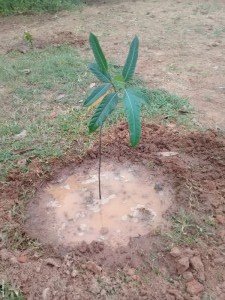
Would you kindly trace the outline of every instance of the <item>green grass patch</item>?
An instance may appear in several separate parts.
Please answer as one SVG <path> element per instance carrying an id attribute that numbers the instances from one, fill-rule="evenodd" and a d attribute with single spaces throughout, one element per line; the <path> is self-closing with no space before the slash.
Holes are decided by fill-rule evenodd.
<path id="1" fill-rule="evenodd" d="M 83 2 L 80 0 L 54 0 L 48 1 L 50 0 L 0 0 L 0 14 L 4 15 L 17 14 L 31 13 L 48 12 L 56 12 L 60 10 L 65 9 L 65 10 L 74 8 L 76 6 L 81 4 Z"/>
<path id="2" fill-rule="evenodd" d="M 32 159 L 36 157 L 43 159 L 61 156 L 74 146 L 74 141 L 78 142 L 75 149 L 78 154 L 82 155 L 89 146 L 95 137 L 88 134 L 87 125 L 92 111 L 83 109 L 82 103 L 86 96 L 90 84 L 96 81 L 87 70 L 88 62 L 82 59 L 78 51 L 70 46 L 63 46 L 59 47 L 52 47 L 42 50 L 33 50 L 25 54 L 16 52 L 0 56 L 0 103 L 1 107 L 0 114 L 0 176 L 2 180 L 13 167 L 20 167 L 22 172 L 27 172 L 27 166 Z M 190 121 L 190 114 L 180 114 L 179 110 L 184 109 L 190 111 L 188 101 L 162 90 L 148 90 L 140 80 L 136 78 L 135 82 L 148 99 L 149 107 L 144 111 L 144 120 L 154 120 L 165 122 L 175 122 L 186 124 Z M 119 120 L 124 114 L 122 106 L 111 117 L 108 122 L 108 126 Z"/>
<path id="3" fill-rule="evenodd" d="M 13 300 L 25 300 L 25 299 L 20 291 L 16 288 L 12 287 L 10 284 L 3 281 L 1 282 L 0 283 L 0 299 Z"/>
<path id="4" fill-rule="evenodd" d="M 213 228 L 214 224 L 211 222 L 210 224 L 210 218 L 201 219 L 191 213 L 189 213 L 181 209 L 178 213 L 171 217 L 171 231 L 166 234 L 166 236 L 173 245 L 191 245 L 197 243 L 203 237 L 208 237 L 213 235 Z"/>

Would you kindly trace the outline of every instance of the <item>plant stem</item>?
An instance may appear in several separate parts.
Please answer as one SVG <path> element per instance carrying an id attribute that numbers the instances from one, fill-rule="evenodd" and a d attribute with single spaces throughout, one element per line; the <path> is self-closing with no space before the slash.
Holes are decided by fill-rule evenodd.
<path id="1" fill-rule="evenodd" d="M 101 194 L 101 162 L 102 148 L 101 150 L 102 146 L 102 129 L 103 125 L 100 126 L 99 139 L 99 168 L 98 173 L 99 189 L 99 197 L 100 201 L 102 197 Z"/>

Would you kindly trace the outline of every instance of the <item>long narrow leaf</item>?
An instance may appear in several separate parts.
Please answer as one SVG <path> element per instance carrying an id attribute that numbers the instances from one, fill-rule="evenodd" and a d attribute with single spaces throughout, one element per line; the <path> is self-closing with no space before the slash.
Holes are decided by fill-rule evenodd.
<path id="1" fill-rule="evenodd" d="M 88 96 L 86 100 L 85 100 L 83 105 L 85 106 L 89 106 L 99 99 L 101 97 L 109 90 L 112 85 L 110 83 L 106 83 L 106 84 L 100 86 L 94 89 L 90 95 Z"/>
<path id="2" fill-rule="evenodd" d="M 103 124 L 106 119 L 114 109 L 115 108 L 117 104 L 119 99 L 117 93 L 112 93 L 110 94 L 105 96 L 101 103 L 100 104 L 97 108 L 94 114 L 91 119 L 90 123 L 89 124 L 89 130 L 90 132 L 94 132 L 97 128 Z"/>
<path id="3" fill-rule="evenodd" d="M 138 100 L 141 104 L 145 104 L 148 108 L 149 104 L 149 99 L 146 94 L 139 89 L 137 88 L 129 88 L 130 93 L 131 93 L 137 98 L 137 102 Z"/>
<path id="4" fill-rule="evenodd" d="M 135 71 L 136 66 L 138 57 L 139 41 L 138 37 L 136 36 L 133 40 L 130 46 L 130 48 L 126 62 L 123 69 L 122 74 L 124 78 L 125 81 L 129 81 L 133 76 Z"/>
<path id="5" fill-rule="evenodd" d="M 98 40 L 96 36 L 92 33 L 90 33 L 89 39 L 90 45 L 92 49 L 93 53 L 95 57 L 96 62 L 98 65 L 101 72 L 106 73 L 108 69 L 108 66 L 107 61 L 104 55 Z"/>
<path id="6" fill-rule="evenodd" d="M 140 104 L 139 98 L 133 93 L 131 89 L 127 89 L 125 90 L 124 101 L 125 109 L 127 116 L 129 128 L 131 146 L 134 147 L 138 144 L 141 136 L 141 128 L 140 109 L 141 105 Z"/>
<path id="7" fill-rule="evenodd" d="M 110 83 L 111 81 L 110 75 L 107 73 L 105 74 L 101 72 L 96 64 L 89 64 L 89 66 L 88 66 L 90 71 L 101 81 L 106 83 Z"/>

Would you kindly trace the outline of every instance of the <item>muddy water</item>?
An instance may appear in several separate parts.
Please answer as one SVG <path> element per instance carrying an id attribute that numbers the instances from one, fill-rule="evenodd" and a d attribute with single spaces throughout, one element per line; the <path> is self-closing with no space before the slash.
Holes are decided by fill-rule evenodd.
<path id="1" fill-rule="evenodd" d="M 101 202 L 98 197 L 98 187 L 97 164 L 90 169 L 84 168 L 76 171 L 76 174 L 72 175 L 65 179 L 61 179 L 57 184 L 50 184 L 43 192 L 40 196 L 35 205 L 30 205 L 30 217 L 28 220 L 28 226 L 30 231 L 41 240 L 66 245 L 72 245 L 82 241 L 90 242 L 94 240 L 102 240 L 107 242 L 114 246 L 128 243 L 130 237 L 133 237 L 146 234 L 152 229 L 163 222 L 162 214 L 166 211 L 170 204 L 170 200 L 168 194 L 165 190 L 158 192 L 155 189 L 155 183 L 151 178 L 146 168 L 142 166 L 126 165 L 117 165 L 107 162 L 102 165 L 102 197 Z"/>

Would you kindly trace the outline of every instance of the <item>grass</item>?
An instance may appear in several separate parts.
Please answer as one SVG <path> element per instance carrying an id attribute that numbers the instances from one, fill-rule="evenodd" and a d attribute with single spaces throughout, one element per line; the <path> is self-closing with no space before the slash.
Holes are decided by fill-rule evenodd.
<path id="1" fill-rule="evenodd" d="M 17 14 L 31 13 L 48 12 L 56 12 L 63 9 L 71 9 L 78 5 L 82 3 L 81 0 L 50 0 L 52 1 L 46 0 L 0 0 L 0 14 L 4 15 Z"/>
<path id="2" fill-rule="evenodd" d="M 83 109 L 82 104 L 91 83 L 95 82 L 93 77 L 87 69 L 87 61 L 83 60 L 75 49 L 69 46 L 47 48 L 43 50 L 32 50 L 25 54 L 16 52 L 0 56 L 0 96 L 1 101 L 0 122 L 0 178 L 3 180 L 11 168 L 19 167 L 23 173 L 27 171 L 27 166 L 33 158 L 44 160 L 53 157 L 60 157 L 73 147 L 75 140 L 79 146 L 73 149 L 81 156 L 90 145 L 95 136 L 88 134 L 87 123 L 92 111 Z M 178 110 L 185 109 L 190 110 L 187 100 L 160 90 L 148 90 L 140 80 L 136 78 L 136 83 L 145 94 L 150 104 L 144 115 L 144 119 L 148 120 L 156 118 L 165 121 L 172 121 L 180 123 L 187 123 L 190 118 L 190 114 L 181 114 Z M 109 119 L 108 126 L 114 123 L 123 116 L 123 107 Z"/>
<path id="3" fill-rule="evenodd" d="M 178 213 L 173 216 L 172 216 L 171 220 L 172 224 L 171 229 L 166 235 L 173 245 L 192 245 L 198 242 L 201 237 L 206 236 L 212 236 L 213 234 L 213 224 L 209 223 L 209 219 L 205 219 L 201 220 L 194 215 L 183 210 L 180 210 Z"/>
<path id="4" fill-rule="evenodd" d="M 3 280 L 1 283 L 0 281 L 0 299 L 13 300 L 25 300 L 25 299 L 21 293 L 18 289 L 12 287 L 9 283 L 5 283 Z"/>

